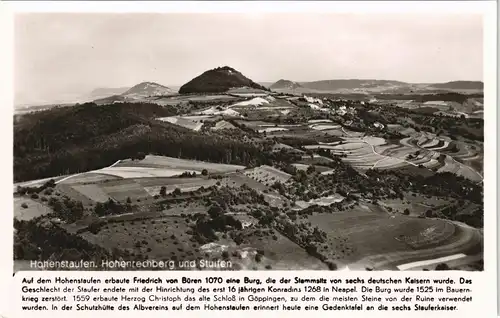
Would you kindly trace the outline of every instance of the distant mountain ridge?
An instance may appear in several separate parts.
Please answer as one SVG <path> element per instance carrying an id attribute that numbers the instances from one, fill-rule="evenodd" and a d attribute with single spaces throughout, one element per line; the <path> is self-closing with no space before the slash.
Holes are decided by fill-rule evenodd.
<path id="1" fill-rule="evenodd" d="M 484 83 L 480 81 L 450 81 L 452 82 L 441 83 L 431 84 L 433 86 L 431 87 L 447 89 L 445 88 L 456 89 L 484 89 Z"/>
<path id="2" fill-rule="evenodd" d="M 384 86 L 398 86 L 408 84 L 400 81 L 382 80 L 376 80 L 370 79 L 366 80 L 360 79 L 340 79 L 338 80 L 326 80 L 307 82 L 300 82 L 300 85 L 304 87 L 319 90 L 326 90 L 345 89 L 366 88 L 370 88 Z"/>
<path id="3" fill-rule="evenodd" d="M 483 89 L 483 83 L 478 81 L 454 81 L 443 83 L 409 83 L 400 81 L 392 80 L 356 79 L 345 79 L 325 80 L 305 82 L 295 82 L 282 79 L 269 86 L 271 89 L 282 92 L 290 92 L 295 91 L 296 93 L 319 92 L 352 93 L 416 93 L 423 92 L 427 93 L 438 92 L 442 92 L 469 91 L 474 90 L 478 91 Z"/>
<path id="4" fill-rule="evenodd" d="M 251 80 L 235 69 L 228 66 L 224 66 L 209 70 L 194 78 L 190 81 L 180 87 L 179 93 L 183 94 L 196 93 L 221 93 L 226 92 L 231 89 L 246 87 L 268 91 L 267 88 Z"/>

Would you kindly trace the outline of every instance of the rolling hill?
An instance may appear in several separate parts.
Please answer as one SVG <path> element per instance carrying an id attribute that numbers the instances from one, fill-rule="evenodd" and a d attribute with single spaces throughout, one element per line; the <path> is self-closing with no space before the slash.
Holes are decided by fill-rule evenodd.
<path id="1" fill-rule="evenodd" d="M 258 84 L 246 77 L 241 73 L 234 69 L 228 66 L 223 67 L 219 67 L 205 72 L 185 84 L 179 89 L 179 93 L 183 94 L 196 93 L 222 93 L 234 88 L 239 88 L 246 87 L 263 90 L 269 90 L 263 86 Z"/>
<path id="2" fill-rule="evenodd" d="M 157 83 L 151 82 L 142 82 L 128 89 L 124 89 L 124 92 L 120 94 L 106 95 L 93 99 L 93 103 L 95 103 L 99 105 L 116 103 L 131 102 L 141 101 L 150 97 L 165 96 L 172 95 L 176 94 L 175 90 Z M 109 90 L 105 90 L 111 93 L 114 91 Z"/>
<path id="3" fill-rule="evenodd" d="M 122 94 L 120 95 L 127 97 L 138 98 L 154 96 L 160 96 L 169 95 L 175 93 L 172 89 L 154 82 L 143 82 L 136 85 L 131 88 Z"/>

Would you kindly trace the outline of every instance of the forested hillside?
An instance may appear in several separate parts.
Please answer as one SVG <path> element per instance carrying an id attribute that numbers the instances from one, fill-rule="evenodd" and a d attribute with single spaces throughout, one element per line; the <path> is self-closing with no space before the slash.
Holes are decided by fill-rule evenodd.
<path id="1" fill-rule="evenodd" d="M 183 94 L 196 93 L 208 93 L 225 92 L 233 88 L 247 87 L 257 89 L 266 90 L 268 89 L 254 82 L 236 70 L 227 66 L 225 66 L 206 71 L 185 84 L 179 89 L 179 93 Z"/>
<path id="2" fill-rule="evenodd" d="M 216 162 L 249 165 L 265 162 L 263 152 L 254 145 L 240 141 L 236 138 L 223 137 L 217 134 L 200 133 L 155 120 L 154 118 L 175 115 L 178 111 L 173 107 L 164 107 L 153 104 L 134 104 L 122 103 L 103 106 L 88 103 L 73 107 L 59 108 L 27 115 L 14 127 L 14 177 L 16 182 L 92 170 L 107 166 L 121 159 L 137 157 L 148 153 Z"/>

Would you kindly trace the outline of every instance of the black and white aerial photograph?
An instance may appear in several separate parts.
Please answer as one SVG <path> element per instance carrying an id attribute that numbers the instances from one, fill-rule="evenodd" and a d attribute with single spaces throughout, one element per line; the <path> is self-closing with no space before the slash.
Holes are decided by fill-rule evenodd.
<path id="1" fill-rule="evenodd" d="M 439 271 L 444 270 L 483 271 L 484 227 L 483 177 L 484 141 L 483 15 L 472 13 L 339 13 L 334 12 L 168 13 L 37 13 L 16 13 L 14 21 L 14 107 L 13 122 L 14 270 L 212 270 Z"/>

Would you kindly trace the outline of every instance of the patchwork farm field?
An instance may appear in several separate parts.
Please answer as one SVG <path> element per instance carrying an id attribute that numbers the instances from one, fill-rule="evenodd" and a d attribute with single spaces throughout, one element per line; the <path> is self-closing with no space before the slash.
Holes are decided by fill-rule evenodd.
<path id="1" fill-rule="evenodd" d="M 100 187 L 96 185 L 92 184 L 87 184 L 89 185 L 73 185 L 72 188 L 87 197 L 93 201 L 102 203 L 107 201 L 108 200 L 110 196 Z"/>
<path id="2" fill-rule="evenodd" d="M 92 171 L 54 179 L 59 184 L 87 184 L 105 182 L 123 179 L 146 178 L 154 178 L 161 177 L 165 178 L 179 176 L 186 172 L 201 174 L 204 169 L 211 173 L 218 173 L 238 171 L 246 168 L 243 166 L 222 164 L 174 158 L 162 156 L 148 155 L 142 160 L 135 160 L 127 159 L 121 160 L 108 167 Z M 28 185 L 40 185 L 51 179 L 37 180 L 36 183 L 28 183 Z"/>
<path id="3" fill-rule="evenodd" d="M 68 178 L 65 178 L 60 181 L 56 181 L 56 183 L 61 184 L 67 184 L 80 183 L 78 184 L 97 183 L 112 180 L 120 180 L 121 178 L 122 177 L 112 175 L 110 174 L 103 174 L 88 172 L 89 173 L 85 173 L 72 176 Z"/>
<path id="4" fill-rule="evenodd" d="M 126 162 L 121 165 L 113 167 L 105 168 L 98 170 L 100 173 L 104 173 L 112 175 L 118 177 L 126 179 L 131 178 L 139 178 L 162 177 L 169 177 L 178 176 L 185 172 L 193 173 L 198 171 L 194 170 L 190 170 L 177 168 L 172 168 L 162 167 L 158 165 L 156 167 L 152 167 L 147 164 L 142 165 L 141 163 L 137 164 L 132 163 L 128 167 Z"/>
<path id="5" fill-rule="evenodd" d="M 126 181 L 122 181 L 105 183 L 100 185 L 102 191 L 115 200 L 120 202 L 124 202 L 129 198 L 134 201 L 145 199 L 152 196 L 147 190 L 147 188 L 143 187 L 140 183 L 134 182 L 128 180 Z M 160 193 L 158 191 L 156 194 Z"/>
<path id="6" fill-rule="evenodd" d="M 401 140 L 401 144 L 408 146 L 418 147 L 418 149 L 431 154 L 436 158 L 441 155 L 445 155 L 445 158 L 438 167 L 440 172 L 451 172 L 474 181 L 483 181 L 482 170 L 482 164 L 477 164 L 478 162 L 482 162 L 483 153 L 482 146 L 478 145 L 470 145 L 460 142 L 453 141 L 447 138 L 438 138 L 431 134 L 422 134 L 417 137 L 407 138 Z"/>
<path id="7" fill-rule="evenodd" d="M 144 187 L 144 189 L 148 194 L 152 196 L 156 195 L 160 193 L 160 188 L 165 186 L 165 193 L 169 194 L 170 193 L 174 192 L 175 189 L 179 189 L 182 192 L 188 192 L 195 191 L 201 188 L 207 188 L 216 185 L 217 181 L 218 180 L 212 179 L 192 178 L 195 180 L 184 180 L 180 179 L 174 180 L 165 180 L 157 185 L 147 186 L 143 183 L 139 181 Z M 145 182 L 146 184 L 149 182 Z"/>
<path id="8" fill-rule="evenodd" d="M 135 202 L 150 199 L 160 194 L 161 187 L 165 187 L 165 194 L 171 194 L 174 190 L 178 189 L 183 193 L 195 191 L 201 188 L 208 188 L 217 184 L 217 180 L 205 178 L 135 178 L 115 180 L 91 184 L 63 184 L 56 186 L 60 191 L 70 197 L 81 201 L 86 205 L 91 205 L 95 202 L 106 202 L 109 198 L 120 202 L 124 202 L 129 199 Z"/>
<path id="9" fill-rule="evenodd" d="M 244 185 L 263 192 L 276 181 L 286 182 L 291 176 L 279 170 L 269 166 L 265 166 L 244 170 L 245 166 L 229 165 L 157 156 L 148 156 L 142 160 L 122 160 L 109 167 L 86 173 L 77 174 L 72 176 L 66 177 L 56 184 L 56 189 L 63 195 L 81 202 L 86 206 L 92 206 L 96 203 L 103 203 L 111 199 L 120 202 L 131 200 L 136 203 L 141 201 L 148 202 L 160 194 L 160 189 L 164 188 L 167 195 L 179 190 L 183 193 L 187 193 L 216 186 L 238 188 Z M 186 172 L 197 173 L 197 177 L 177 177 Z M 203 169 L 216 178 L 201 175 Z"/>
<path id="10" fill-rule="evenodd" d="M 464 177 L 474 181 L 482 181 L 483 175 L 473 168 L 482 162 L 482 153 L 478 147 L 474 150 L 469 146 L 462 143 L 452 142 L 448 139 L 437 137 L 431 134 L 418 134 L 401 139 L 400 144 L 388 143 L 382 138 L 369 136 L 353 137 L 350 132 L 347 137 L 340 137 L 340 141 L 306 146 L 303 148 L 312 150 L 325 149 L 336 155 L 341 156 L 343 161 L 356 168 L 363 169 L 396 169 L 408 166 L 422 166 L 429 169 L 434 169 L 439 172 L 450 172 Z"/>
<path id="11" fill-rule="evenodd" d="M 245 167 L 236 165 L 220 164 L 200 161 L 180 159 L 171 157 L 148 155 L 144 160 L 123 160 L 114 167 L 122 169 L 125 171 L 131 171 L 136 168 L 139 174 L 143 172 L 153 174 L 153 173 L 166 175 L 159 175 L 168 177 L 177 175 L 185 171 L 201 173 L 204 168 L 210 173 L 232 172 L 245 169 Z M 156 169 L 159 172 L 152 172 Z M 145 168 L 145 170 L 140 168 Z"/>
<path id="12" fill-rule="evenodd" d="M 55 189 L 61 194 L 68 197 L 81 202 L 85 206 L 89 206 L 93 205 L 96 201 L 95 201 L 90 197 L 79 191 L 74 188 L 72 184 L 58 184 Z M 90 184 L 90 186 L 95 187 L 97 192 L 100 194 L 102 191 L 98 184 Z M 90 193 L 87 194 L 91 195 Z"/>
<path id="13" fill-rule="evenodd" d="M 165 194 L 170 194 L 177 189 L 183 193 L 187 193 L 216 186 L 223 186 L 238 188 L 244 185 L 260 191 L 269 190 L 268 186 L 272 185 L 276 180 L 284 182 L 292 176 L 272 167 L 266 166 L 243 170 L 243 166 L 226 165 L 192 161 L 173 158 L 148 156 L 145 160 L 141 161 L 124 160 L 112 167 L 102 169 L 98 171 L 120 172 L 122 178 L 102 174 L 88 173 L 73 176 L 58 184 L 57 189 L 63 194 L 69 197 L 82 202 L 87 206 L 92 205 L 97 202 L 103 203 L 111 199 L 124 203 L 128 198 L 134 202 L 144 200 L 148 200 L 160 194 L 161 187 L 165 187 Z M 182 178 L 176 177 L 187 171 L 198 173 L 198 177 L 186 177 Z M 201 176 L 201 168 L 206 169 L 217 178 Z M 198 170 L 187 170 L 180 168 L 168 168 L 171 167 L 179 167 L 194 168 Z M 143 171 L 155 171 L 147 174 Z"/>

